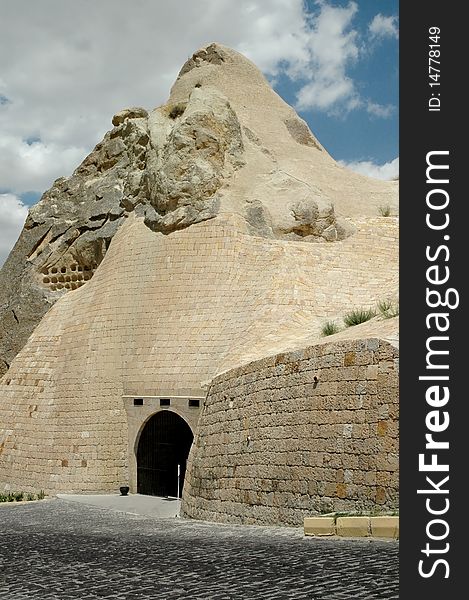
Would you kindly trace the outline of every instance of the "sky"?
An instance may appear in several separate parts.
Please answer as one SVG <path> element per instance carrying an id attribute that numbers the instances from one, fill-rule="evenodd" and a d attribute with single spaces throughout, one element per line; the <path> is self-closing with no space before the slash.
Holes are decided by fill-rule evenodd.
<path id="1" fill-rule="evenodd" d="M 4 261 L 21 230 L 29 206 L 35 204 L 57 177 L 70 175 L 110 128 L 112 115 L 125 107 L 140 106 L 150 109 L 164 103 L 181 66 L 199 48 L 215 41 L 240 51 L 257 64 L 279 94 L 307 121 L 312 131 L 336 160 L 361 174 L 388 180 L 398 176 L 398 0 L 181 0 L 174 2 L 163 0 L 0 0 L 0 266 Z"/>

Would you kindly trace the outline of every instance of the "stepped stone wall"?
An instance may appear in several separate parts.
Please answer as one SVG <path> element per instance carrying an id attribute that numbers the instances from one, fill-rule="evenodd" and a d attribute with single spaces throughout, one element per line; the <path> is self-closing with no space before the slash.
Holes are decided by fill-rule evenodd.
<path id="1" fill-rule="evenodd" d="M 227 372 L 215 378 L 210 387 L 188 463 L 183 508 L 185 516 L 206 520 L 239 523 L 301 525 L 303 518 L 316 512 L 347 511 L 376 508 L 389 509 L 398 507 L 398 349 L 391 343 L 375 338 L 327 342 L 294 352 L 273 356 Z"/>

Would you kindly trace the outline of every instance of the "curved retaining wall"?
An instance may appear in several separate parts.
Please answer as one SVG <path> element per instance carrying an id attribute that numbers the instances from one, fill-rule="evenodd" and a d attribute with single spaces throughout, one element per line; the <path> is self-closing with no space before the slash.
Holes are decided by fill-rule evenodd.
<path id="1" fill-rule="evenodd" d="M 325 343 L 298 351 L 266 358 L 224 373 L 213 380 L 199 421 L 198 432 L 188 461 L 182 511 L 186 517 L 225 522 L 300 525 L 305 516 L 320 512 L 381 508 L 390 509 L 398 507 L 398 349 L 387 342 L 376 338 Z"/>

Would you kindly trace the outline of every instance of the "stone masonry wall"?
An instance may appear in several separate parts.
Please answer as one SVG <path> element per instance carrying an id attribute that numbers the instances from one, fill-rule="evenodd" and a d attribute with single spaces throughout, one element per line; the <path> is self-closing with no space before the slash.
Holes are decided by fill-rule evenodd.
<path id="1" fill-rule="evenodd" d="M 301 525 L 304 516 L 333 511 L 352 511 L 360 509 L 391 509 L 398 506 L 398 349 L 388 342 L 375 338 L 324 343 L 298 351 L 266 358 L 227 372 L 215 378 L 211 385 L 188 462 L 182 509 L 185 516 L 207 520 L 240 523 Z"/>
<path id="2" fill-rule="evenodd" d="M 204 396 L 201 382 L 209 381 L 214 375 L 291 348 L 307 348 L 318 336 L 323 320 L 344 314 L 352 306 L 366 306 L 394 294 L 397 286 L 397 223 L 393 219 L 378 217 L 359 224 L 357 234 L 334 244 L 311 244 L 264 239 L 240 233 L 230 217 L 217 218 L 168 235 L 153 232 L 131 214 L 121 226 L 93 277 L 58 300 L 44 317 L 0 382 L 0 491 L 10 488 L 33 492 L 42 489 L 48 493 L 113 491 L 128 480 L 128 431 L 122 395 L 157 396 Z"/>

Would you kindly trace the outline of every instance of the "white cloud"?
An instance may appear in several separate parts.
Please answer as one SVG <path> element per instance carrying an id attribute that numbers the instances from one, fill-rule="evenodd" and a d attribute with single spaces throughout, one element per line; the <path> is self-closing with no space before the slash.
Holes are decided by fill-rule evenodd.
<path id="1" fill-rule="evenodd" d="M 377 38 L 382 38 L 389 37 L 398 39 L 399 35 L 398 24 L 398 20 L 396 16 L 385 16 L 379 13 L 374 17 L 369 26 L 369 31 L 372 37 Z"/>
<path id="2" fill-rule="evenodd" d="M 399 175 L 399 156 L 392 161 L 379 165 L 371 161 L 359 161 L 351 162 L 339 161 L 340 164 L 355 172 L 374 178 L 384 180 L 391 180 L 396 179 Z"/>
<path id="3" fill-rule="evenodd" d="M 2 189 L 8 189 L 13 190 L 17 193 L 47 189 L 53 180 L 61 176 L 69 175 L 76 167 L 86 154 L 86 148 L 69 147 L 53 142 L 45 143 L 38 141 L 29 144 L 17 136 L 0 136 L 0 153 L 2 157 L 0 164 L 0 180 Z"/>
<path id="4" fill-rule="evenodd" d="M 0 268 L 4 262 L 20 233 L 27 215 L 28 211 L 27 207 L 23 204 L 19 198 L 13 194 L 8 193 L 6 194 L 0 194 Z"/>
<path id="5" fill-rule="evenodd" d="M 353 80 L 346 75 L 347 67 L 359 58 L 359 50 L 357 41 L 358 33 L 350 27 L 358 8 L 356 3 L 351 2 L 344 8 L 331 6 L 325 3 L 320 3 L 320 12 L 314 20 L 309 35 L 309 65 L 310 81 L 304 85 L 298 94 L 297 103 L 299 109 L 315 108 L 323 110 L 334 110 L 340 105 L 347 110 L 351 110 L 360 106 L 361 102 Z"/>
<path id="6" fill-rule="evenodd" d="M 396 109 L 396 107 L 392 105 L 382 105 L 371 101 L 367 101 L 366 105 L 366 109 L 369 114 L 376 117 L 383 118 L 388 118 L 392 116 Z"/>

